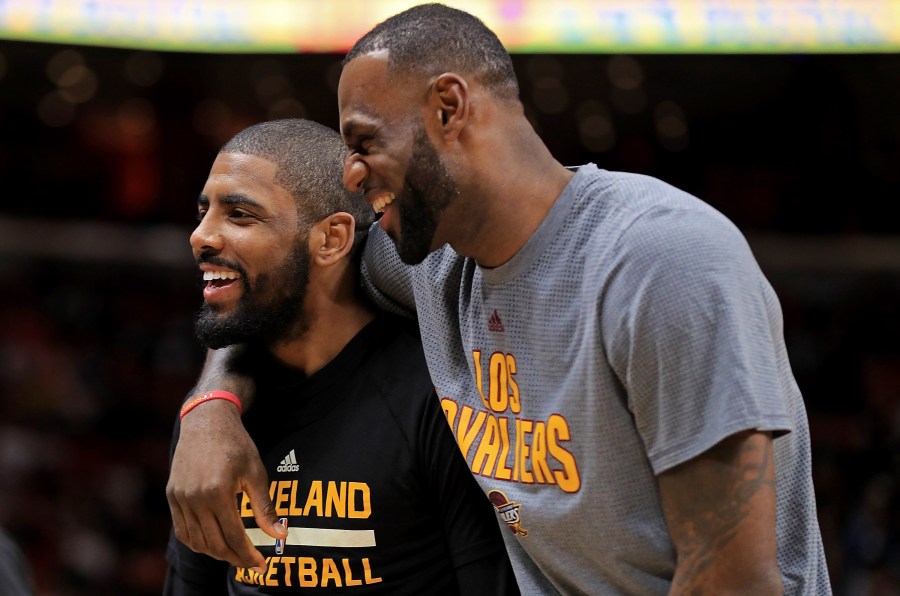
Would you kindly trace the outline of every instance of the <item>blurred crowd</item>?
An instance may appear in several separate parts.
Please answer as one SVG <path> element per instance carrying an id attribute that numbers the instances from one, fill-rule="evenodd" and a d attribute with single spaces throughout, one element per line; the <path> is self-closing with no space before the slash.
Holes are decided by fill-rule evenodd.
<path id="1" fill-rule="evenodd" d="M 24 551 L 41 596 L 159 594 L 170 517 L 164 495 L 171 428 L 179 405 L 196 378 L 203 355 L 193 338 L 192 318 L 201 301 L 187 241 L 193 222 L 196 198 L 218 145 L 249 122 L 301 115 L 336 126 L 334 91 L 340 56 L 241 56 L 177 55 L 6 42 L 0 45 L 0 177 L 4 191 L 0 243 L 0 524 Z M 789 354 L 809 412 L 820 521 L 836 595 L 900 595 L 900 174 L 900 56 L 516 56 L 527 113 L 561 161 L 652 174 L 694 193 L 724 212 L 744 230 L 782 301 Z M 838 242 L 859 237 L 876 239 L 879 252 L 832 267 L 828 260 Z M 811 240 L 823 249 L 804 262 L 762 248 L 770 238 Z M 86 235 L 58 235 L 48 224 L 76 227 L 90 221 L 110 226 Z M 148 230 L 162 224 L 175 232 L 148 241 Z"/>

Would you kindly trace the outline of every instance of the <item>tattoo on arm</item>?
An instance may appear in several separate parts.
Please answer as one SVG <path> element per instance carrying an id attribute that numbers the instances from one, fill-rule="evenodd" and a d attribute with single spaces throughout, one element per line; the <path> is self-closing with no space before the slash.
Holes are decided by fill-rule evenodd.
<path id="1" fill-rule="evenodd" d="M 755 552 L 752 543 L 757 533 L 764 539 L 771 535 L 774 555 L 774 511 L 775 489 L 773 453 L 770 436 L 763 433 L 741 433 L 728 438 L 694 460 L 660 476 L 665 518 L 678 555 L 678 566 L 673 585 L 695 595 L 701 593 L 705 579 L 715 565 L 741 564 L 740 556 L 751 544 L 750 552 Z M 771 532 L 758 528 L 759 524 L 771 523 Z"/>

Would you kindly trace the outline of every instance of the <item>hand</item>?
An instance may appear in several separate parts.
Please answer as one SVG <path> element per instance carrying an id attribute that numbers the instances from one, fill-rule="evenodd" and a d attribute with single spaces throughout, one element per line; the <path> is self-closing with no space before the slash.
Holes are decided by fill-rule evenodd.
<path id="1" fill-rule="evenodd" d="M 240 567 L 251 568 L 260 573 L 266 570 L 266 560 L 249 540 L 238 512 L 236 494 L 242 491 L 247 492 L 258 527 L 275 539 L 284 539 L 288 532 L 279 522 L 268 494 L 268 478 L 257 449 L 244 428 L 237 407 L 223 400 L 211 400 L 195 408 L 182 419 L 180 435 L 174 455 L 166 491 L 176 538 L 193 550 Z"/>

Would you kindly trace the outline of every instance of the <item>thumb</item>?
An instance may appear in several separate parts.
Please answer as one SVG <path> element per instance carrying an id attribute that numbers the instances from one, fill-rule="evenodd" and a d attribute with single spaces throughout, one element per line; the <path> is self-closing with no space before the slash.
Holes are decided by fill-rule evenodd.
<path id="1" fill-rule="evenodd" d="M 284 539 L 287 535 L 287 529 L 280 523 L 273 503 L 266 489 L 268 483 L 264 469 L 259 468 L 257 472 L 245 487 L 253 514 L 259 528 L 274 539 Z"/>

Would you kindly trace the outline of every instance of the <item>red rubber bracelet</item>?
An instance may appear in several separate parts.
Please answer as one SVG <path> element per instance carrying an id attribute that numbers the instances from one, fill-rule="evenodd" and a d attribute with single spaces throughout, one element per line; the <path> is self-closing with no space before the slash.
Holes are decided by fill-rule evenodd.
<path id="1" fill-rule="evenodd" d="M 235 394 L 225 391 L 219 390 L 215 390 L 200 394 L 192 398 L 183 405 L 180 412 L 180 418 L 183 419 L 185 415 L 197 406 L 208 401 L 215 399 L 224 399 L 234 404 L 242 414 L 242 405 L 240 400 Z"/>

